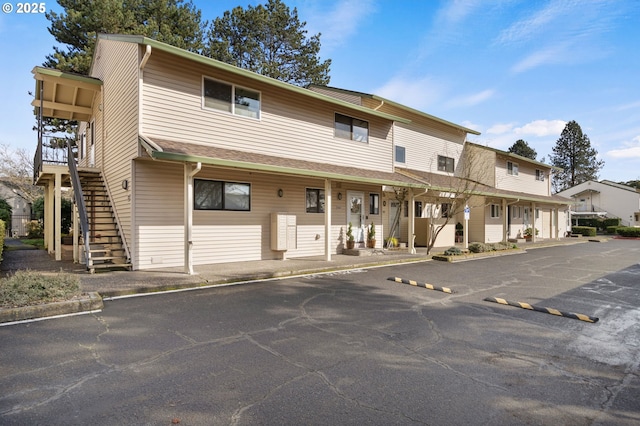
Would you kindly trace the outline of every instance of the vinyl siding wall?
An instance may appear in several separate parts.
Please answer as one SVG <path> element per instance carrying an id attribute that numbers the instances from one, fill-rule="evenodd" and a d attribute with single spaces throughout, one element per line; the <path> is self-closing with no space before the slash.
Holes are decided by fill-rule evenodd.
<path id="1" fill-rule="evenodd" d="M 204 65 L 192 63 L 154 50 L 145 68 L 143 91 L 143 117 L 142 132 L 150 137 L 154 137 L 296 159 L 383 171 L 392 171 L 392 121 L 351 112 L 347 109 L 280 89 Z M 202 94 L 203 76 L 244 87 L 261 93 L 261 116 L 259 120 L 237 116 L 204 108 Z M 334 137 L 334 120 L 336 112 L 369 122 L 369 139 L 368 144 Z"/>
<path id="2" fill-rule="evenodd" d="M 531 194 L 546 196 L 550 196 L 549 175 L 549 168 L 543 169 L 532 164 L 509 157 L 497 155 L 496 160 L 496 188 L 513 191 Z M 518 175 L 509 175 L 507 168 L 508 161 L 518 164 Z M 544 181 L 540 181 L 536 180 L 536 169 L 540 169 L 544 171 L 545 175 Z"/>
<path id="3" fill-rule="evenodd" d="M 460 143 L 451 142 L 443 137 L 449 136 L 443 132 L 439 132 L 434 129 L 426 129 L 418 124 L 411 123 L 407 124 L 400 123 L 396 123 L 394 130 L 394 145 L 405 147 L 406 163 L 396 163 L 396 167 L 404 167 L 411 169 L 447 175 L 448 173 L 438 170 L 438 156 L 440 155 L 454 159 L 455 173 L 459 175 L 461 168 L 460 157 L 464 146 Z"/>
<path id="4" fill-rule="evenodd" d="M 324 214 L 306 212 L 306 188 L 324 189 L 324 180 L 220 169 L 205 166 L 194 178 L 247 183 L 251 183 L 251 211 L 194 211 L 193 245 L 194 265 L 281 258 L 280 253 L 271 250 L 271 213 L 282 212 L 295 215 L 297 224 L 297 248 L 286 251 L 287 258 L 324 255 Z M 144 269 L 166 267 L 182 267 L 184 262 L 184 176 L 183 165 L 179 164 L 138 160 L 136 164 L 136 195 L 135 200 L 136 228 L 136 260 L 135 269 Z M 349 189 L 365 193 L 365 204 L 368 205 L 368 194 L 372 192 L 381 193 L 381 187 L 333 183 L 331 241 L 332 253 L 340 253 L 343 248 L 347 214 L 346 193 Z M 382 214 L 369 216 L 366 223 L 376 223 L 377 247 L 382 247 L 384 231 L 382 224 Z M 278 197 L 278 189 L 283 189 L 283 197 Z M 338 192 L 343 194 L 342 201 L 337 199 Z"/>
<path id="5" fill-rule="evenodd" d="M 92 70 L 91 75 L 103 81 L 102 99 L 95 103 L 96 166 L 101 168 L 111 199 L 115 214 L 122 228 L 123 238 L 127 244 L 131 241 L 131 195 L 129 190 L 123 189 L 122 182 L 126 180 L 132 182 L 132 159 L 138 156 L 138 80 L 139 46 L 135 44 L 101 39 Z"/>

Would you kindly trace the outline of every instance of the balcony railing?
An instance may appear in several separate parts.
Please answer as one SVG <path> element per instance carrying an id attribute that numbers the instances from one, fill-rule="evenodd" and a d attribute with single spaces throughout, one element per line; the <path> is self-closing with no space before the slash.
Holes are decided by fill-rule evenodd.
<path id="1" fill-rule="evenodd" d="M 53 136 L 42 136 L 38 142 L 38 145 L 34 157 L 34 183 L 36 182 L 40 174 L 43 170 L 43 165 L 59 165 L 63 166 L 68 164 L 68 151 L 66 147 L 58 147 L 56 143 L 51 143 L 60 139 Z"/>

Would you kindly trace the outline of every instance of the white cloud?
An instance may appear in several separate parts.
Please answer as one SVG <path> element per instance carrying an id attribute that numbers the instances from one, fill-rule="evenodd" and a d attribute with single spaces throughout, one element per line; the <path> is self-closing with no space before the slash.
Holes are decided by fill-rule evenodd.
<path id="1" fill-rule="evenodd" d="M 555 20 L 564 16 L 571 5 L 569 2 L 563 1 L 561 2 L 551 2 L 542 9 L 534 13 L 532 16 L 515 22 L 505 30 L 501 32 L 497 39 L 497 44 L 507 44 L 518 43 L 523 41 L 527 41 L 538 33 L 542 32 L 546 26 Z"/>
<path id="2" fill-rule="evenodd" d="M 569 43 L 561 43 L 563 44 L 553 45 L 532 53 L 514 65 L 510 70 L 515 73 L 520 73 L 542 65 L 566 62 L 569 58 L 573 58 L 568 52 L 570 47 Z"/>
<path id="3" fill-rule="evenodd" d="M 498 135 L 506 133 L 511 132 L 515 125 L 514 123 L 500 123 L 492 125 L 486 132 L 488 134 L 493 134 Z"/>
<path id="4" fill-rule="evenodd" d="M 483 91 L 466 96 L 462 97 L 455 98 L 446 103 L 448 107 L 464 107 L 473 106 L 483 102 L 486 100 L 492 98 L 496 91 L 489 89 Z"/>
<path id="5" fill-rule="evenodd" d="M 466 120 L 461 123 L 462 127 L 463 126 L 470 129 L 475 130 L 480 132 L 482 127 L 481 125 L 473 123 L 473 122 Z"/>
<path id="6" fill-rule="evenodd" d="M 336 2 L 331 9 L 327 9 L 327 2 L 322 2 L 316 9 L 315 7 L 306 12 L 305 14 L 314 18 L 308 22 L 309 35 L 313 35 L 322 32 L 321 38 L 323 51 L 329 51 L 342 45 L 352 36 L 357 32 L 361 24 L 367 21 L 368 16 L 375 13 L 376 9 L 374 0 L 345 0 Z"/>
<path id="7" fill-rule="evenodd" d="M 454 0 L 445 2 L 445 7 L 438 12 L 439 17 L 449 23 L 455 24 L 461 22 L 475 10 L 480 4 L 480 2 L 476 0 Z"/>
<path id="8" fill-rule="evenodd" d="M 624 143 L 625 147 L 623 148 L 611 150 L 606 153 L 609 156 L 613 158 L 629 159 L 630 158 L 640 158 L 640 135 L 633 138 L 631 142 Z"/>
<path id="9" fill-rule="evenodd" d="M 443 89 L 442 84 L 435 81 L 432 77 L 428 76 L 420 78 L 411 78 L 398 75 L 380 87 L 372 89 L 372 92 L 380 96 L 401 104 L 423 111 L 438 101 L 442 97 Z"/>
<path id="10" fill-rule="evenodd" d="M 514 133 L 520 135 L 530 135 L 538 137 L 551 136 L 551 135 L 560 136 L 566 124 L 566 122 L 562 120 L 536 120 L 521 126 L 523 127 L 514 128 Z"/>

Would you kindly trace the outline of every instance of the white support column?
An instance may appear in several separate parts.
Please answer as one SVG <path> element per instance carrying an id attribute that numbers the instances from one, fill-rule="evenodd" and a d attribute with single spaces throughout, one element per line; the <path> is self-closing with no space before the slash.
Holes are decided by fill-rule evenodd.
<path id="1" fill-rule="evenodd" d="M 503 237 L 502 242 L 506 243 L 508 239 L 508 216 L 509 212 L 508 209 L 507 200 L 503 198 L 502 202 L 503 220 Z"/>
<path id="2" fill-rule="evenodd" d="M 61 181 L 61 173 L 57 172 L 55 174 L 54 199 L 55 197 L 55 215 L 54 234 L 55 256 L 56 261 L 62 261 L 61 238 Z"/>
<path id="3" fill-rule="evenodd" d="M 536 203 L 532 201 L 531 205 L 531 209 L 532 223 L 533 223 L 532 228 L 532 242 L 536 242 L 537 241 L 536 230 L 537 221 L 536 214 Z"/>
<path id="4" fill-rule="evenodd" d="M 79 253 L 79 224 L 77 204 L 74 201 L 72 208 L 72 220 L 73 226 L 72 230 L 73 234 L 73 259 L 74 263 L 79 263 L 80 258 Z"/>
<path id="5" fill-rule="evenodd" d="M 197 163 L 195 166 L 186 162 L 184 165 L 184 179 L 185 183 L 184 192 L 184 272 L 190 275 L 194 275 L 192 254 L 193 248 L 192 234 L 193 228 L 193 178 L 201 169 L 201 163 Z"/>
<path id="6" fill-rule="evenodd" d="M 332 239 L 331 235 L 332 213 L 332 189 L 331 182 L 328 178 L 325 181 L 325 213 L 324 217 L 325 221 L 324 237 L 325 239 L 325 261 L 331 261 L 332 253 L 331 254 Z"/>
<path id="7" fill-rule="evenodd" d="M 415 243 L 415 196 L 412 190 L 409 194 L 408 207 L 408 248 L 410 254 L 416 254 Z"/>
<path id="8" fill-rule="evenodd" d="M 44 199 L 44 243 L 49 254 L 53 254 L 54 249 L 54 190 L 53 183 L 49 180 L 45 188 Z"/>

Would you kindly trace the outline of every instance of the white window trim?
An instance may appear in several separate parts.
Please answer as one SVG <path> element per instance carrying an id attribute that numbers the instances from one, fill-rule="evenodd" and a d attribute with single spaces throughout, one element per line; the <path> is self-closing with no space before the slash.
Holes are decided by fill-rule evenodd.
<path id="1" fill-rule="evenodd" d="M 262 92 L 252 88 L 235 84 L 227 81 L 203 75 L 201 85 L 201 106 L 203 110 L 214 112 L 250 120 L 261 121 L 262 117 L 262 106 L 263 108 Z M 208 80 L 228 85 L 232 87 L 231 100 L 231 111 L 229 112 L 218 109 L 207 107 L 205 104 L 205 80 Z M 257 93 L 259 97 L 260 107 L 258 111 L 258 118 L 235 113 L 235 109 L 236 105 L 234 101 L 236 88 L 243 89 Z"/>
<path id="2" fill-rule="evenodd" d="M 508 159 L 506 168 L 507 170 L 507 174 L 513 176 L 518 176 L 519 174 L 519 164 L 509 160 Z M 511 163 L 511 170 L 509 170 L 509 166 Z"/>

